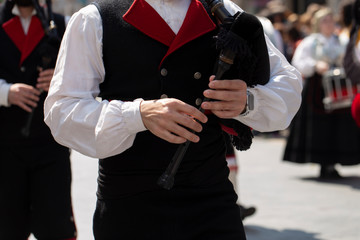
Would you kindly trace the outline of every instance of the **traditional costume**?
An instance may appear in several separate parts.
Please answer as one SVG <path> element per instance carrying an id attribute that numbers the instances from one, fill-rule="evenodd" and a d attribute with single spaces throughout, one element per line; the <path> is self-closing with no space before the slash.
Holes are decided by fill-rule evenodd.
<path id="1" fill-rule="evenodd" d="M 94 239 L 246 239 L 238 207 L 236 203 L 237 198 L 232 185 L 228 179 L 229 170 L 226 162 L 226 145 L 219 119 L 213 115 L 208 115 L 208 121 L 199 135 L 201 140 L 195 144 L 191 144 L 177 173 L 174 187 L 170 190 L 163 189 L 156 184 L 158 179 L 167 166 L 178 146 L 158 138 L 144 128 L 140 115 L 139 106 L 141 99 L 176 98 L 196 107 L 200 105 L 218 54 L 214 37 L 218 30 L 204 1 L 191 0 L 163 2 L 138 0 L 132 1 L 105 0 L 86 7 L 74 15 L 68 26 L 68 30 L 63 41 L 64 52 L 59 59 L 50 93 L 45 105 L 45 120 L 51 128 L 56 139 L 60 142 L 90 156 L 99 157 L 98 199 L 94 219 Z M 269 50 L 273 60 L 271 80 L 285 78 L 291 86 L 276 89 L 293 88 L 290 92 L 295 93 L 295 99 L 285 109 L 290 112 L 283 120 L 291 116 L 298 106 L 299 80 L 298 72 L 271 46 Z M 73 59 L 71 49 L 76 49 L 81 46 L 82 50 L 74 55 L 84 64 L 74 72 L 66 67 L 72 66 L 66 59 Z M 55 100 L 65 104 L 80 111 L 69 112 L 71 120 L 56 109 Z M 69 130 L 70 125 L 77 128 L 72 139 L 59 137 Z M 242 10 L 228 0 L 224 5 L 234 13 Z M 67 81 L 73 78 L 72 74 L 81 77 L 78 87 Z M 263 95 L 254 89 L 263 88 L 273 97 L 277 94 L 265 86 L 253 88 L 255 94 Z M 62 81 L 71 84 L 70 92 L 58 85 Z M 55 99 L 60 92 L 72 95 L 67 99 Z M 284 65 L 288 68 L 288 72 L 282 76 L 278 75 Z M 92 39 L 92 44 L 77 38 L 81 35 L 83 39 Z M 82 117 L 86 110 L 82 107 L 88 109 L 87 121 Z M 103 101 L 97 102 L 93 96 L 100 96 Z M 89 131 L 85 131 L 84 125 L 90 126 Z M 84 30 L 81 34 L 75 30 L 80 28 Z M 233 71 L 227 76 L 234 78 Z M 74 96 L 83 96 L 80 101 Z M 245 117 L 254 117 L 253 112 Z M 86 61 L 91 55 L 92 61 Z M 59 121 L 54 121 L 59 116 Z"/>
<path id="2" fill-rule="evenodd" d="M 47 94 L 43 93 L 40 97 L 37 108 L 33 109 L 33 116 L 16 105 L 0 107 L 0 184 L 1 188 L 0 201 L 0 239 L 27 239 L 32 232 L 37 239 L 75 239 L 76 230 L 73 218 L 70 194 L 71 176 L 69 149 L 56 143 L 43 120 L 43 102 Z M 0 9 L 0 81 L 5 91 L 0 94 L 7 96 L 8 91 L 11 84 L 22 83 L 35 86 L 37 82 L 39 67 L 45 67 L 43 60 L 56 46 L 50 46 L 39 17 L 34 13 L 30 20 L 28 32 L 22 26 L 22 18 L 12 13 L 17 13 L 17 5 L 13 9 L 8 0 Z M 65 30 L 64 18 L 56 13 L 55 20 L 60 38 Z M 54 67 L 56 58 L 47 67 Z M 8 105 L 6 96 L 3 101 L 2 105 Z"/>

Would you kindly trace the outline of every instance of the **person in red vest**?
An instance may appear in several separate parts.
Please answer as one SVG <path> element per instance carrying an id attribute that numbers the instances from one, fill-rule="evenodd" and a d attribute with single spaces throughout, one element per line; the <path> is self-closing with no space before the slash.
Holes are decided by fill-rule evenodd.
<path id="1" fill-rule="evenodd" d="M 47 93 L 53 73 L 60 41 L 65 29 L 64 17 L 50 12 L 51 8 L 49 4 L 47 13 L 36 1 L 28 0 L 7 0 L 0 7 L 0 134 L 0 239 L 15 240 L 23 240 L 28 238 L 31 233 L 38 239 L 74 240 L 76 236 L 76 229 L 72 212 L 71 195 L 71 180 L 70 153 L 69 149 L 56 143 L 51 135 L 50 131 L 43 121 L 43 103 Z M 53 21 L 52 27 L 56 25 L 56 29 L 51 29 L 49 20 Z"/>

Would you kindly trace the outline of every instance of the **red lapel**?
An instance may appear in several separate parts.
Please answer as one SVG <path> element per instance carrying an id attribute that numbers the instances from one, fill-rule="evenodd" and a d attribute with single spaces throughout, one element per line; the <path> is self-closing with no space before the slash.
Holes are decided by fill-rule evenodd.
<path id="1" fill-rule="evenodd" d="M 164 44 L 165 45 L 169 46 L 175 37 L 174 33 L 171 29 L 156 11 L 144 0 L 135 0 L 132 5 L 127 12 L 123 15 L 123 19 L 130 24 L 145 34 L 154 39 Z"/>
<path id="2" fill-rule="evenodd" d="M 21 57 L 19 65 L 21 65 L 23 62 L 31 53 L 36 46 L 45 35 L 40 21 L 37 16 L 33 16 L 30 24 L 28 34 L 25 36 L 20 20 L 18 16 L 17 16 L 2 24 L 5 31 L 10 38 L 19 50 L 21 53 Z"/>
<path id="3" fill-rule="evenodd" d="M 192 0 L 185 18 L 183 23 L 179 31 L 171 45 L 165 57 L 167 56 L 185 44 L 213 30 L 217 27 L 216 26 L 207 13 L 203 6 L 200 2 L 196 0 Z"/>
<path id="4" fill-rule="evenodd" d="M 129 10 L 124 14 L 123 19 L 130 24 L 145 34 L 169 47 L 168 51 L 164 57 L 164 59 L 173 52 L 185 44 L 215 29 L 216 26 L 209 16 L 201 3 L 197 0 L 192 0 L 183 23 L 177 35 L 176 35 L 156 11 L 144 0 L 135 0 Z"/>

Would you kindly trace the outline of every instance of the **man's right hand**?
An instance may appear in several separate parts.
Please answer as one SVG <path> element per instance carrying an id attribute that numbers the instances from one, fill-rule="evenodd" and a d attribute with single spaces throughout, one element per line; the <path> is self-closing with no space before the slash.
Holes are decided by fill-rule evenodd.
<path id="1" fill-rule="evenodd" d="M 165 99 L 143 101 L 140 106 L 141 116 L 145 127 L 155 135 L 171 143 L 181 144 L 188 140 L 192 142 L 197 142 L 200 140 L 198 136 L 190 131 L 198 132 L 202 132 L 202 126 L 199 122 L 205 123 L 207 120 L 207 116 L 196 108 L 177 99 L 169 98 Z M 195 119 L 199 121 L 198 123 Z"/>
<path id="2" fill-rule="evenodd" d="M 9 104 L 16 105 L 28 112 L 32 112 L 33 108 L 37 107 L 37 103 L 39 100 L 39 96 L 41 93 L 40 91 L 32 86 L 26 84 L 20 83 L 16 83 L 11 86 L 8 95 L 8 100 Z"/>

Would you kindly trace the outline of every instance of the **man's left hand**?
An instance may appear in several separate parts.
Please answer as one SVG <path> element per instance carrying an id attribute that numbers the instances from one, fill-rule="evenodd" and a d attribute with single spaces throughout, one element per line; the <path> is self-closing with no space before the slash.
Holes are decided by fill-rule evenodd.
<path id="1" fill-rule="evenodd" d="M 204 110 L 210 110 L 214 114 L 220 118 L 232 118 L 237 116 L 241 114 L 244 110 L 246 106 L 247 96 L 247 85 L 244 81 L 239 79 L 231 80 L 215 80 L 215 76 L 210 77 L 209 89 L 204 91 L 204 96 L 211 99 L 216 101 L 211 101 L 203 102 L 201 106 Z"/>
<path id="2" fill-rule="evenodd" d="M 40 69 L 39 76 L 37 80 L 36 88 L 41 89 L 45 91 L 48 91 L 50 86 L 50 83 L 54 73 L 54 69 L 48 69 L 44 70 Z"/>

